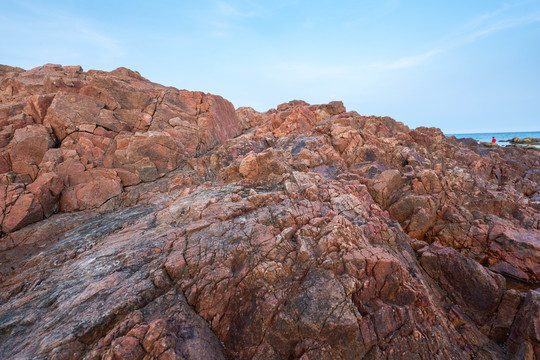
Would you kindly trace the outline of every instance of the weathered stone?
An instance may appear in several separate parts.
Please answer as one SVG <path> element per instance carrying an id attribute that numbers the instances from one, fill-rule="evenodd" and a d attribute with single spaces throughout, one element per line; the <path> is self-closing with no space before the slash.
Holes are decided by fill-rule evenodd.
<path id="1" fill-rule="evenodd" d="M 33 118 L 34 122 L 38 124 L 42 124 L 47 113 L 47 111 L 53 100 L 56 94 L 48 94 L 46 95 L 35 95 L 30 97 L 27 101 L 27 103 L 24 109 L 25 113 Z"/>
<path id="2" fill-rule="evenodd" d="M 6 214 L 2 226 L 2 231 L 7 232 L 12 232 L 44 218 L 43 210 L 39 202 L 33 194 L 26 193 L 21 195 L 14 203 L 12 206 L 6 209 Z"/>
<path id="3" fill-rule="evenodd" d="M 44 123 L 50 125 L 54 132 L 57 138 L 61 141 L 67 136 L 77 131 L 84 131 L 84 125 L 97 125 L 97 120 L 105 104 L 90 97 L 84 95 L 74 94 L 59 94 L 54 98 L 45 118 Z"/>
<path id="4" fill-rule="evenodd" d="M 466 257 L 451 248 L 443 247 L 436 243 L 422 250 L 422 255 L 419 262 L 432 278 L 436 280 L 452 299 L 457 304 L 476 321 L 480 324 L 485 323 L 488 319 L 496 310 L 505 291 L 505 282 L 502 276 L 492 272 L 482 266 L 473 260 Z"/>
<path id="5" fill-rule="evenodd" d="M 30 175 L 32 179 L 36 178 L 39 171 L 38 164 L 41 162 L 44 155 L 48 149 L 54 146 L 54 141 L 46 129 L 43 125 L 32 125 L 21 129 L 17 129 L 10 144 L 11 165 L 14 172 L 21 174 L 26 174 Z"/>
<path id="6" fill-rule="evenodd" d="M 2 227 L 0 247 L 0 358 L 101 359 L 221 359 L 228 358 L 375 359 L 384 358 L 497 359 L 534 357 L 538 342 L 534 296 L 506 290 L 503 277 L 487 269 L 530 283 L 510 285 L 518 289 L 532 289 L 538 279 L 539 206 L 540 153 L 520 148 L 484 148 L 474 143 L 445 137 L 439 129 L 422 127 L 412 130 L 388 117 L 364 116 L 346 110 L 341 102 L 313 106 L 297 99 L 261 114 L 250 108 L 237 109 L 219 96 L 161 86 L 124 67 L 107 72 L 50 64 L 27 71 L 0 66 L 0 220 Z"/>
<path id="7" fill-rule="evenodd" d="M 510 330 L 518 310 L 522 303 L 523 295 L 519 291 L 511 289 L 507 291 L 504 295 L 497 311 L 497 316 L 495 321 L 490 330 L 490 337 L 500 343 L 504 343 L 507 339 L 510 333 Z"/>
<path id="8" fill-rule="evenodd" d="M 490 250 L 494 255 L 490 267 L 491 270 L 528 282 L 540 282 L 540 237 L 537 231 L 528 231 L 509 229 L 504 229 L 501 234 L 494 238 L 490 245 Z"/>
<path id="9" fill-rule="evenodd" d="M 44 217 L 48 217 L 57 212 L 59 207 L 58 202 L 60 195 L 64 188 L 64 183 L 60 177 L 54 173 L 44 173 L 39 176 L 27 189 L 35 195 L 43 210 Z"/>
<path id="10" fill-rule="evenodd" d="M 240 163 L 239 170 L 240 174 L 244 177 L 253 179 L 256 178 L 259 172 L 258 168 L 257 157 L 254 153 L 249 153 Z"/>
<path id="11" fill-rule="evenodd" d="M 508 351 L 509 355 L 513 358 L 532 359 L 536 359 L 540 357 L 540 292 L 535 290 L 530 290 L 525 296 L 523 305 L 517 314 L 511 329 L 510 335 L 507 342 Z"/>
<path id="12" fill-rule="evenodd" d="M 118 195 L 122 192 L 121 181 L 114 170 L 90 170 L 82 173 L 80 178 L 75 185 L 67 188 L 62 194 L 60 201 L 60 206 L 62 211 L 71 211 L 95 208 L 100 206 L 108 200 Z"/>

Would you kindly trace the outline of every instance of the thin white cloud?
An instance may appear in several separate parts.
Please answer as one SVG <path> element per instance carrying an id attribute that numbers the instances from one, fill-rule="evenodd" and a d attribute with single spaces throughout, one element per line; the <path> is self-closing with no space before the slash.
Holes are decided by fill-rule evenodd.
<path id="1" fill-rule="evenodd" d="M 217 7 L 221 14 L 228 17 L 241 18 L 247 18 L 259 16 L 259 13 L 253 9 L 249 10 L 240 10 L 228 2 L 222 1 L 216 1 L 215 3 Z"/>
<path id="2" fill-rule="evenodd" d="M 42 30 L 48 32 L 48 37 L 63 41 L 73 41 L 82 46 L 86 45 L 90 48 L 94 48 L 96 51 L 100 52 L 100 56 L 114 58 L 126 56 L 126 53 L 120 41 L 109 35 L 95 29 L 95 27 L 83 18 L 74 14 L 59 10 L 52 11 L 44 7 L 34 5 L 23 1 L 16 3 L 43 19 L 41 24 L 37 23 L 34 25 L 40 26 Z M 69 28 L 69 31 L 64 30 Z"/>
<path id="3" fill-rule="evenodd" d="M 527 25 L 535 23 L 540 21 L 540 13 L 535 13 L 537 14 L 533 14 L 521 17 L 513 18 L 507 18 L 487 25 L 470 34 L 468 39 L 464 39 L 471 41 L 484 36 L 487 36 L 498 31 L 504 30 Z M 468 42 L 467 40 L 462 43 Z"/>
<path id="4" fill-rule="evenodd" d="M 523 1 L 518 3 L 512 4 L 506 4 L 496 10 L 484 13 L 473 19 L 469 23 L 465 25 L 465 28 L 476 28 L 483 25 L 487 21 L 500 15 L 510 10 L 523 4 Z"/>
<path id="5" fill-rule="evenodd" d="M 225 38 L 229 37 L 243 29 L 243 22 L 260 16 L 263 12 L 261 7 L 255 3 L 246 0 L 242 1 L 240 5 L 222 0 L 215 0 L 211 9 L 203 14 L 199 13 L 192 14 L 194 21 L 199 24 L 204 24 L 204 29 L 203 33 L 214 38 Z"/>
<path id="6" fill-rule="evenodd" d="M 497 20 L 496 18 L 514 8 L 520 5 L 529 2 L 521 2 L 513 5 L 506 5 L 495 11 L 483 14 L 467 24 L 467 32 L 448 41 L 442 45 L 425 52 L 419 54 L 403 57 L 397 60 L 388 62 L 381 62 L 370 65 L 373 67 L 387 70 L 391 70 L 407 68 L 418 66 L 425 63 L 435 56 L 475 41 L 480 38 L 488 36 L 496 32 L 540 22 L 540 12 L 535 12 L 526 16 L 512 17 L 508 17 Z"/>
<path id="7" fill-rule="evenodd" d="M 395 61 L 387 63 L 379 63 L 371 65 L 377 68 L 388 70 L 400 69 L 414 67 L 426 62 L 431 58 L 437 55 L 446 51 L 448 49 L 442 48 L 437 48 L 426 52 L 411 56 L 403 57 Z"/>
<path id="8" fill-rule="evenodd" d="M 80 24 L 76 26 L 77 33 L 74 34 L 74 37 L 78 38 L 85 42 L 90 43 L 105 50 L 109 56 L 116 57 L 122 57 L 126 55 L 125 51 L 120 44 L 120 42 L 111 37 L 97 31 L 89 27 Z"/>
<path id="9" fill-rule="evenodd" d="M 314 79 L 328 78 L 333 79 L 347 75 L 348 69 L 343 66 L 328 66 L 324 64 L 309 62 L 296 61 L 294 62 L 289 61 L 287 62 L 278 63 L 274 65 L 275 70 L 271 73 L 288 74 L 284 77 L 291 80 L 297 81 L 316 80 Z"/>

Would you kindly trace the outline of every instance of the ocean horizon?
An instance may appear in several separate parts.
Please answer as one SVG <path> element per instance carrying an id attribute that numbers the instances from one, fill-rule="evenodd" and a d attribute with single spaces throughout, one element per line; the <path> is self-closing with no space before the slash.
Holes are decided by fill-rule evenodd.
<path id="1" fill-rule="evenodd" d="M 521 139 L 526 138 L 540 138 L 540 131 L 530 131 L 526 132 L 497 132 L 475 133 L 445 133 L 446 136 L 454 136 L 459 139 L 466 138 L 472 138 L 479 142 L 491 142 L 493 136 L 497 140 L 497 144 L 501 146 L 505 146 L 512 145 L 507 141 L 516 137 Z M 539 147 L 538 144 L 534 146 Z"/>

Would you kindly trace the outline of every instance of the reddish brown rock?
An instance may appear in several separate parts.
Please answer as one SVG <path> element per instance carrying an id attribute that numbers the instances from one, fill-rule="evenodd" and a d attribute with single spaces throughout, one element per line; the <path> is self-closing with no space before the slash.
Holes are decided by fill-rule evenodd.
<path id="1" fill-rule="evenodd" d="M 114 166 L 124 169 L 132 173 L 137 175 L 140 180 L 147 182 L 152 181 L 177 168 L 183 159 L 183 150 L 170 134 L 163 132 L 149 132 L 144 134 L 126 135 L 121 135 L 117 138 L 116 149 L 114 153 Z"/>
<path id="2" fill-rule="evenodd" d="M 371 181 L 369 189 L 373 196 L 374 200 L 383 205 L 387 205 L 387 199 L 392 195 L 400 188 L 402 184 L 402 180 L 401 175 L 399 171 L 394 169 L 385 171 L 380 174 Z"/>
<path id="3" fill-rule="evenodd" d="M 426 232 L 435 224 L 436 218 L 436 203 L 430 196 L 405 195 L 389 207 L 388 210 L 391 216 L 401 222 L 410 236 L 420 240 L 424 239 Z"/>
<path id="4" fill-rule="evenodd" d="M 44 215 L 43 210 L 39 202 L 33 194 L 26 193 L 19 196 L 12 206 L 6 208 L 2 226 L 2 231 L 7 232 L 11 232 L 19 229 L 27 225 L 43 219 Z"/>
<path id="5" fill-rule="evenodd" d="M 50 125 L 54 132 L 57 138 L 61 141 L 67 136 L 77 131 L 91 132 L 95 129 L 101 110 L 104 106 L 103 103 L 84 95 L 72 94 L 59 94 L 54 99 L 48 110 L 47 115 L 44 120 L 44 123 Z"/>
<path id="6" fill-rule="evenodd" d="M 41 125 L 32 125 L 21 129 L 17 129 L 10 144 L 11 166 L 14 172 L 21 174 L 27 174 L 34 180 L 37 176 L 39 170 L 38 166 L 47 150 L 56 144 L 45 127 Z"/>
<path id="7" fill-rule="evenodd" d="M 436 243 L 429 247 L 421 250 L 422 254 L 419 262 L 432 278 L 436 280 L 439 284 L 449 295 L 456 304 L 460 305 L 461 308 L 480 324 L 486 323 L 488 317 L 492 315 L 496 310 L 505 291 L 505 282 L 502 276 L 489 271 L 473 260 L 462 255 L 453 249 L 443 247 Z"/>
<path id="8" fill-rule="evenodd" d="M 509 229 L 505 229 L 499 234 L 496 230 L 491 232 L 490 238 L 493 238 L 489 249 L 494 255 L 490 265 L 491 270 L 528 282 L 540 283 L 540 237 L 537 232 Z"/>
<path id="9" fill-rule="evenodd" d="M 511 326 L 514 322 L 518 310 L 522 304 L 524 295 L 517 290 L 512 289 L 507 291 L 504 295 L 497 311 L 497 316 L 495 321 L 490 330 L 490 337 L 500 343 L 505 343 L 510 333 Z"/>
<path id="10" fill-rule="evenodd" d="M 131 337 L 126 336 L 114 340 L 111 351 L 112 355 L 111 359 L 126 359 L 141 360 L 144 356 L 144 352 L 140 344 L 138 339 Z"/>
<path id="11" fill-rule="evenodd" d="M 38 124 L 42 124 L 47 113 L 48 109 L 52 102 L 56 94 L 48 94 L 46 95 L 35 95 L 30 97 L 27 101 L 27 103 L 24 109 L 25 113 L 33 118 L 34 122 Z"/>
<path id="12" fill-rule="evenodd" d="M 247 178 L 251 178 L 253 179 L 257 177 L 259 173 L 259 168 L 257 160 L 257 156 L 253 153 L 249 153 L 246 157 L 241 160 L 239 167 L 239 171 L 242 176 Z"/>
<path id="13" fill-rule="evenodd" d="M 410 128 L 387 117 L 363 116 L 346 110 L 340 101 L 318 106 L 295 100 L 261 114 L 250 108 L 237 109 L 219 96 L 160 86 L 125 68 L 105 72 L 49 64 L 29 71 L 0 66 L 0 222 L 0 357 L 68 359 L 224 359 L 322 359 L 395 359 L 410 356 L 421 359 L 501 359 L 534 356 L 537 346 L 535 298 L 506 288 L 501 274 L 530 282 L 511 287 L 529 290 L 538 280 L 538 241 L 540 218 L 536 201 L 540 179 L 540 153 L 519 148 L 484 149 L 475 143 L 446 138 L 438 128 Z"/>
<path id="14" fill-rule="evenodd" d="M 27 187 L 28 190 L 35 195 L 43 210 L 44 217 L 48 217 L 57 212 L 58 210 L 58 202 L 60 195 L 64 188 L 64 183 L 60 177 L 54 173 L 44 173 L 37 178 L 32 184 Z"/>
<path id="15" fill-rule="evenodd" d="M 525 296 L 524 302 L 516 317 L 511 329 L 507 344 L 509 355 L 514 358 L 532 359 L 536 359 L 540 357 L 540 292 L 531 289 Z"/>
<path id="16" fill-rule="evenodd" d="M 77 180 L 70 179 L 73 186 L 67 188 L 62 194 L 60 201 L 60 206 L 62 211 L 70 211 L 95 208 L 100 206 L 110 199 L 120 194 L 122 191 L 121 181 L 114 170 L 107 170 L 97 169 L 83 172 Z"/>
<path id="17" fill-rule="evenodd" d="M 0 154 L 0 174 L 6 173 L 7 172 L 11 170 L 11 163 L 10 159 L 9 152 L 3 152 L 1 153 Z"/>

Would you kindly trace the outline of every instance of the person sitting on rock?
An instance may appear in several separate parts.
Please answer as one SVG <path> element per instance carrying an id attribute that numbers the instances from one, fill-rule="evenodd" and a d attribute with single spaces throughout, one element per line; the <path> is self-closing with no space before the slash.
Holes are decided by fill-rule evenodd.
<path id="1" fill-rule="evenodd" d="M 491 143 L 492 141 L 492 143 L 496 143 L 496 140 L 493 136 L 492 139 Z"/>

